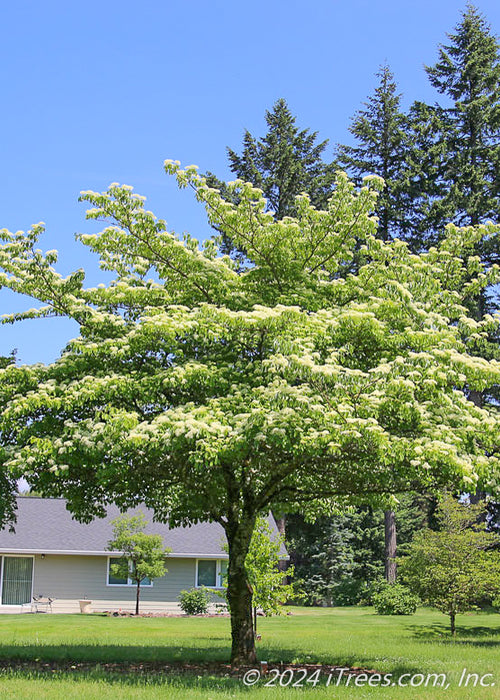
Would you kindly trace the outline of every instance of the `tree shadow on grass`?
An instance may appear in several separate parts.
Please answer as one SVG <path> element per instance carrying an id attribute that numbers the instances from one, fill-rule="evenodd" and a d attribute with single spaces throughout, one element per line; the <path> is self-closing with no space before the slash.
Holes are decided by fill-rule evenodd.
<path id="1" fill-rule="evenodd" d="M 196 663 L 204 663 L 208 662 L 223 663 L 228 661 L 230 656 L 230 645 L 211 645 L 204 647 L 198 647 L 160 644 L 156 646 L 109 645 L 96 641 L 96 644 L 62 644 L 58 645 L 48 643 L 13 645 L 0 645 L 0 665 L 4 665 L 6 660 L 31 662 L 78 663 L 110 664 L 114 663 L 125 664 L 135 664 L 146 663 L 163 664 L 187 662 Z"/>
<path id="2" fill-rule="evenodd" d="M 4 668 L 9 661 L 16 662 L 58 664 L 114 664 L 135 666 L 141 664 L 163 666 L 168 665 L 177 666 L 183 663 L 204 665 L 229 663 L 231 648 L 230 641 L 223 637 L 219 638 L 211 637 L 204 646 L 199 646 L 172 644 L 144 645 L 116 644 L 105 644 L 97 640 L 95 644 L 54 644 L 42 642 L 38 644 L 0 645 L 0 668 Z M 332 657 L 328 652 L 322 651 L 318 653 L 293 646 L 278 645 L 274 643 L 258 642 L 256 649 L 258 658 L 276 664 L 319 664 L 350 667 L 361 665 L 365 668 L 372 668 L 375 662 L 374 658 L 349 655 Z"/>
<path id="3" fill-rule="evenodd" d="M 140 645 L 122 644 L 105 644 L 96 639 L 96 644 L 54 644 L 43 642 L 36 644 L 17 644 L 0 645 L 0 668 L 4 668 L 9 661 L 64 664 L 69 663 L 139 665 L 137 664 L 178 665 L 183 663 L 202 664 L 229 664 L 231 644 L 227 637 L 211 637 L 204 640 L 205 644 L 198 646 L 177 644 Z M 334 657 L 326 651 L 317 652 L 286 645 L 286 639 L 282 645 L 271 641 L 258 642 L 256 649 L 258 659 L 264 659 L 270 663 L 302 664 L 320 664 L 337 666 L 373 668 L 377 661 L 373 657 L 348 654 L 341 656 L 337 653 Z"/>
<path id="4" fill-rule="evenodd" d="M 248 690 L 237 676 L 228 676 L 202 675 L 191 673 L 136 673 L 132 672 L 124 673 L 118 673 L 108 672 L 98 668 L 86 670 L 63 671 L 24 669 L 18 669 L 0 673 L 0 679 L 4 680 L 13 679 L 20 679 L 26 681 L 44 681 L 52 684 L 70 680 L 76 683 L 93 681 L 103 682 L 116 689 L 117 694 L 120 687 L 163 687 L 182 689 L 187 692 L 194 689 L 210 691 L 222 691 L 235 690 L 238 686 L 244 690 Z"/>
<path id="5" fill-rule="evenodd" d="M 193 672 L 168 671 L 151 673 L 128 672 L 111 672 L 98 666 L 85 669 L 63 669 L 57 670 L 49 668 L 43 669 L 26 667 L 0 671 L 0 680 L 17 679 L 28 681 L 46 682 L 52 684 L 62 681 L 83 682 L 95 681 L 103 682 L 119 691 L 119 687 L 161 687 L 189 692 L 189 690 L 216 691 L 233 691 L 251 692 L 253 688 L 245 686 L 242 680 L 243 671 L 239 674 L 235 673 Z M 419 667 L 400 664 L 383 673 L 391 673 L 394 681 L 404 674 L 413 676 L 421 671 Z M 320 677 L 319 687 L 329 684 L 336 686 L 336 679 L 330 679 L 327 671 Z M 272 676 L 263 676 L 257 685 L 263 685 L 266 680 L 272 680 Z M 345 672 L 339 686 L 345 686 L 349 673 Z"/>
<path id="6" fill-rule="evenodd" d="M 458 624 L 456 637 L 452 637 L 449 626 L 445 623 L 435 623 L 435 624 L 423 626 L 417 625 L 406 625 L 407 629 L 412 633 L 414 637 L 420 640 L 431 642 L 438 642 L 441 644 L 458 645 L 457 644 L 478 646 L 479 647 L 491 647 L 500 646 L 500 626 L 495 628 L 486 626 L 462 626 Z M 483 639 L 488 636 L 491 639 Z"/>
<path id="7" fill-rule="evenodd" d="M 0 647 L 0 678 L 21 678 L 27 680 L 101 680 L 110 684 L 142 686 L 147 685 L 168 685 L 173 687 L 217 690 L 231 689 L 241 685 L 241 680 L 232 671 L 229 665 L 230 645 L 211 646 L 205 648 L 170 646 L 166 645 L 150 646 L 108 645 L 96 644 L 53 645 L 45 644 Z M 262 645 L 258 649 L 258 658 L 267 660 L 272 665 L 281 663 L 308 666 L 314 664 L 367 671 L 378 672 L 376 658 L 364 656 L 327 657 L 324 653 L 316 655 L 300 653 L 294 648 L 273 648 Z M 398 663 L 388 669 L 386 663 L 383 673 L 391 673 L 396 678 L 403 674 L 415 674 L 421 670 L 411 663 Z M 325 682 L 329 669 L 323 678 Z"/>

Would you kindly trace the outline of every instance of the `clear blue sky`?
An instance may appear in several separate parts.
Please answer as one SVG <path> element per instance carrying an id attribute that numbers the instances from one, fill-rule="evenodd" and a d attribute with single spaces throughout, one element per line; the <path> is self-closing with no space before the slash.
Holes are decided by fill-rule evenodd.
<path id="1" fill-rule="evenodd" d="M 459 21 L 465 3 L 452 0 L 337 0 L 228 2 L 220 0 L 90 1 L 84 2 L 3 2 L 0 30 L 1 114 L 0 228 L 24 229 L 41 220 L 48 225 L 43 248 L 59 250 L 62 273 L 84 265 L 93 283 L 99 277 L 94 259 L 73 240 L 74 232 L 93 230 L 84 218 L 84 206 L 76 202 L 80 189 L 104 190 L 111 181 L 129 184 L 148 198 L 148 206 L 177 232 L 188 230 L 200 239 L 208 234 L 203 212 L 188 192 L 178 192 L 161 167 L 165 158 L 173 158 L 230 179 L 225 150 L 228 145 L 238 150 L 244 128 L 259 136 L 264 133 L 264 112 L 280 97 L 286 98 L 300 126 L 319 131 L 320 137 L 330 139 L 329 157 L 336 142 L 348 141 L 349 119 L 374 89 L 377 67 L 387 60 L 395 74 L 406 105 L 416 99 L 432 101 L 436 98 L 422 67 L 435 61 L 438 45 Z M 0 326 L 0 355 L 17 346 L 21 362 L 52 361 L 77 328 L 65 320 L 31 320 L 17 326 Z M 500 3 L 496 0 L 477 2 L 496 34 L 500 34 Z M 0 294 L 0 314 L 34 305 L 3 290 Z"/>

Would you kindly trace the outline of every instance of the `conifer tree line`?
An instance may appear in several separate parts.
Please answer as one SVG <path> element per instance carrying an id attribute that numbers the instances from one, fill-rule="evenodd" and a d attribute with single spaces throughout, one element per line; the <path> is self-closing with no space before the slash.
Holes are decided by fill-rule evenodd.
<path id="1" fill-rule="evenodd" d="M 454 30 L 439 47 L 437 62 L 424 68 L 437 97 L 433 105 L 417 100 L 404 112 L 401 105 L 402 99 L 395 76 L 387 63 L 378 69 L 376 89 L 351 119 L 349 130 L 353 138 L 352 144 L 337 144 L 328 160 L 328 140 L 319 140 L 318 132 L 299 128 L 286 100 L 281 97 L 266 114 L 267 133 L 260 139 L 245 130 L 240 152 L 227 147 L 229 166 L 233 175 L 262 189 L 276 220 L 294 214 L 295 197 L 306 191 L 315 207 L 322 208 L 334 189 L 336 172 L 343 169 L 357 185 L 368 174 L 380 175 L 386 183 L 375 210 L 379 220 L 378 236 L 385 240 L 402 239 L 416 252 L 423 252 L 440 240 L 448 223 L 472 227 L 489 221 L 500 222 L 500 43 L 485 18 L 475 6 L 468 4 Z M 322 521 L 311 528 L 297 515 L 287 520 L 287 538 L 297 574 L 304 584 L 304 600 L 314 604 L 351 604 L 364 599 L 369 582 L 384 574 L 388 580 L 395 580 L 396 530 L 398 534 L 398 547 L 406 545 L 416 530 L 432 524 L 436 501 L 429 495 L 409 494 L 401 497 L 399 509 L 385 511 L 385 543 L 384 538 L 384 515 L 366 507 Z M 479 318 L 497 308 L 493 289 L 489 294 L 478 294 L 471 310 Z M 500 243 L 492 239 L 475 252 L 487 264 L 500 263 Z M 224 236 L 221 249 L 244 265 L 245 252 Z M 500 357 L 498 338 L 485 339 L 483 353 L 486 358 Z M 472 391 L 469 398 L 477 403 L 498 399 L 496 395 L 475 395 Z M 212 173 L 206 174 L 210 184 L 224 191 L 224 184 Z M 499 507 L 489 506 L 494 517 Z"/>

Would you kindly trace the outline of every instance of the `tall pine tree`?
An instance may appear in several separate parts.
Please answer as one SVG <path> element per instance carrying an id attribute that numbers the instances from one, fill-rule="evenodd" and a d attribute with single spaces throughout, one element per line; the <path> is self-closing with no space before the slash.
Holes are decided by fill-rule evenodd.
<path id="1" fill-rule="evenodd" d="M 311 605 L 353 605 L 367 600 L 373 584 L 384 575 L 384 518 L 381 512 L 366 506 L 359 506 L 337 516 L 320 518 L 313 524 L 308 523 L 298 514 L 290 516 L 287 523 L 288 547 L 304 602 Z M 399 496 L 399 504 L 394 514 L 397 527 L 400 550 L 403 554 L 416 531 L 433 524 L 434 499 L 428 496 L 408 493 Z"/>
<path id="2" fill-rule="evenodd" d="M 410 219 L 415 232 L 414 247 L 421 250 L 433 244 L 443 235 L 445 225 L 451 222 L 462 226 L 482 224 L 489 220 L 500 222 L 500 46 L 489 25 L 476 7 L 469 3 L 453 33 L 448 34 L 449 44 L 440 45 L 437 63 L 425 67 L 431 84 L 444 98 L 443 104 L 431 106 L 416 102 L 410 110 L 412 130 L 412 145 L 408 169 L 412 203 Z M 493 291 L 481 292 L 470 300 L 470 312 L 479 319 L 499 306 Z M 500 262 L 500 252 L 498 236 L 482 241 L 476 252 L 486 263 Z M 476 349 L 476 353 L 488 358 L 500 358 L 500 338 L 496 335 L 481 340 Z M 494 388 L 487 396 L 484 392 L 471 391 L 468 398 L 478 405 L 491 401 L 498 402 L 498 389 Z M 479 499 L 483 494 L 477 493 L 473 498 Z"/>
<path id="3" fill-rule="evenodd" d="M 444 165 L 447 158 L 446 150 L 447 146 L 441 135 L 451 127 L 446 111 L 438 105 L 429 105 L 417 100 L 410 108 L 407 118 L 407 154 L 404 172 L 404 188 L 407 206 L 406 219 L 408 230 L 406 240 L 414 252 L 423 252 L 437 243 L 444 233 L 444 226 L 453 219 L 451 206 L 443 200 L 443 195 L 449 175 L 448 171 Z"/>
<path id="4" fill-rule="evenodd" d="M 265 119 L 268 129 L 264 137 L 256 138 L 247 129 L 244 134 L 241 153 L 239 154 L 231 148 L 227 148 L 230 169 L 238 178 L 251 183 L 262 190 L 267 200 L 269 210 L 273 212 L 276 220 L 295 214 L 295 199 L 298 194 L 307 193 L 316 209 L 325 206 L 333 190 L 337 168 L 334 163 L 325 163 L 322 158 L 329 140 L 317 142 L 318 132 L 298 128 L 296 121 L 285 99 L 281 98 L 274 103 L 272 110 L 266 110 Z M 235 246 L 227 234 L 223 234 L 220 243 L 221 252 L 230 255 L 244 267 L 245 262 L 245 250 Z M 234 201 L 234 196 L 229 193 L 225 184 L 212 173 L 207 173 L 208 184 L 219 189 L 224 197 Z M 280 533 L 284 536 L 286 519 L 284 514 L 274 513 Z"/>
<path id="5" fill-rule="evenodd" d="M 267 134 L 262 138 L 256 139 L 249 131 L 245 132 L 241 155 L 228 147 L 228 154 L 231 171 L 240 178 L 252 183 L 263 190 L 270 209 L 275 212 L 276 220 L 295 213 L 295 197 L 305 191 L 310 197 L 313 205 L 320 208 L 324 206 L 332 190 L 335 176 L 335 165 L 323 163 L 322 157 L 328 141 L 317 142 L 318 132 L 311 132 L 307 129 L 299 130 L 296 121 L 284 99 L 279 99 L 274 105 L 272 111 L 266 111 Z"/>
<path id="6" fill-rule="evenodd" d="M 356 140 L 356 145 L 339 145 L 337 153 L 337 161 L 359 185 L 364 175 L 375 174 L 383 178 L 386 184 L 384 191 L 379 195 L 376 213 L 379 218 L 378 236 L 386 240 L 395 237 L 404 237 L 407 230 L 406 206 L 403 183 L 406 155 L 406 119 L 400 108 L 401 95 L 397 91 L 397 86 L 389 66 L 383 65 L 377 74 L 379 81 L 374 93 L 365 104 L 364 109 L 359 110 L 352 120 L 349 130 Z"/>
<path id="7" fill-rule="evenodd" d="M 274 216 L 278 220 L 295 213 L 295 197 L 305 192 L 309 195 L 314 206 L 321 209 L 326 203 L 334 186 L 336 167 L 334 163 L 325 163 L 322 158 L 329 140 L 318 142 L 318 132 L 298 128 L 296 120 L 284 99 L 278 99 L 271 111 L 266 111 L 267 134 L 260 138 L 256 138 L 247 130 L 244 134 L 241 153 L 229 148 L 227 149 L 230 169 L 238 178 L 251 183 L 262 190 L 268 202 L 268 209 L 274 212 Z M 240 259 L 244 258 L 244 251 L 236 249 L 226 235 L 222 243 L 222 252 Z M 222 182 L 212 173 L 208 173 L 207 178 L 210 185 L 219 188 L 223 195 L 229 196 Z"/>
<path id="8" fill-rule="evenodd" d="M 449 221 L 459 225 L 475 225 L 491 220 L 500 221 L 500 54 L 498 41 L 484 18 L 473 5 L 469 4 L 454 32 L 448 35 L 449 44 L 440 46 L 438 60 L 435 65 L 426 67 L 430 82 L 445 99 L 444 104 L 430 107 L 417 102 L 412 109 L 413 117 L 415 151 L 412 158 L 414 194 L 416 209 L 416 223 L 423 241 L 434 242 Z"/>

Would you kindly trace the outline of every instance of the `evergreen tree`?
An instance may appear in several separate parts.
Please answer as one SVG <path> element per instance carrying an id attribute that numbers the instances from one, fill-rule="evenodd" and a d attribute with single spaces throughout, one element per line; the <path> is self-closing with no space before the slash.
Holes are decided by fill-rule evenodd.
<path id="1" fill-rule="evenodd" d="M 240 179 L 261 189 L 266 197 L 269 210 L 273 211 L 276 220 L 296 214 L 295 198 L 304 192 L 308 194 L 313 205 L 318 208 L 325 207 L 333 189 L 335 179 L 336 167 L 334 163 L 327 164 L 322 159 L 328 140 L 317 143 L 318 132 L 307 129 L 299 130 L 296 124 L 296 117 L 292 115 L 285 99 L 281 98 L 276 101 L 271 111 L 266 111 L 265 118 L 268 130 L 264 137 L 256 138 L 247 129 L 244 134 L 241 154 L 227 147 L 230 170 Z M 221 232 L 221 252 L 231 256 L 244 267 L 245 251 L 241 246 L 235 246 L 228 234 Z M 221 181 L 212 173 L 207 173 L 208 184 L 219 189 L 225 198 L 236 203 L 237 199 L 228 189 L 225 183 Z M 286 526 L 286 516 L 281 513 L 274 513 L 280 534 L 285 536 Z"/>
<path id="2" fill-rule="evenodd" d="M 7 367 L 16 363 L 16 361 L 17 349 L 15 349 L 10 352 L 8 356 L 0 356 L 0 369 L 3 369 Z"/>
<path id="3" fill-rule="evenodd" d="M 304 192 L 308 194 L 314 207 L 324 208 L 333 188 L 336 168 L 333 163 L 325 163 L 322 159 L 328 140 L 317 143 L 318 131 L 312 132 L 307 129 L 300 130 L 285 100 L 279 99 L 265 117 L 268 129 L 264 137 L 256 138 L 247 130 L 244 135 L 241 154 L 228 147 L 228 154 L 230 169 L 238 178 L 251 183 L 262 190 L 267 200 L 269 210 L 273 211 L 276 220 L 296 214 L 295 197 Z M 236 248 L 226 233 L 222 242 L 222 251 L 240 259 L 244 258 L 244 251 L 240 248 Z M 209 185 L 219 188 L 226 199 L 233 199 L 224 184 L 212 173 L 207 173 Z"/>
<path id="4" fill-rule="evenodd" d="M 385 187 L 378 199 L 376 213 L 379 219 L 378 235 L 386 241 L 394 237 L 409 238 L 411 232 L 407 215 L 409 206 L 407 182 L 407 167 L 406 163 L 408 150 L 407 119 L 400 109 L 401 96 L 398 92 L 394 76 L 388 65 L 383 65 L 377 74 L 379 81 L 374 93 L 365 104 L 364 109 L 358 111 L 353 119 L 349 130 L 356 140 L 356 145 L 339 145 L 337 159 L 359 185 L 363 176 L 371 173 L 381 176 L 385 182 Z M 387 510 L 384 515 L 384 522 L 381 526 L 384 532 L 385 544 L 383 557 L 385 561 L 385 575 L 387 580 L 393 583 L 396 579 L 397 528 L 395 513 L 391 510 Z"/>
<path id="5" fill-rule="evenodd" d="M 412 204 L 409 220 L 416 234 L 411 245 L 418 250 L 426 249 L 444 235 L 444 225 L 451 222 L 462 226 L 479 224 L 491 220 L 500 221 L 500 46 L 485 19 L 473 5 L 468 4 L 454 33 L 448 35 L 449 44 L 440 46 L 438 60 L 435 65 L 425 67 L 431 83 L 446 100 L 443 105 L 428 106 L 422 103 L 415 103 L 410 112 L 412 143 L 408 169 L 408 183 Z M 471 296 L 468 305 L 472 316 L 479 320 L 499 306 L 491 288 Z M 488 264 L 499 261 L 498 237 L 494 236 L 480 242 L 474 251 Z M 486 358 L 498 358 L 500 354 L 498 333 L 493 333 L 475 350 Z M 481 392 L 470 392 L 469 398 L 480 405 L 491 398 L 498 400 L 497 389 L 493 388 L 488 396 Z"/>
<path id="6" fill-rule="evenodd" d="M 263 190 L 270 209 L 274 212 L 277 220 L 296 213 L 295 197 L 305 191 L 310 197 L 313 205 L 320 208 L 325 205 L 333 187 L 335 172 L 335 166 L 322 161 L 323 152 L 328 144 L 327 140 L 317 143 L 318 132 L 311 132 L 307 129 L 299 130 L 296 121 L 284 99 L 279 99 L 275 104 L 272 111 L 266 111 L 267 134 L 258 140 L 246 130 L 243 141 L 243 149 L 240 155 L 228 147 L 228 154 L 231 170 L 238 178 L 246 180 Z"/>
<path id="7" fill-rule="evenodd" d="M 453 34 L 448 35 L 450 44 L 440 46 L 438 62 L 426 70 L 432 85 L 447 99 L 446 105 L 429 106 L 417 101 L 410 110 L 412 144 L 408 170 L 408 179 L 412 203 L 408 219 L 415 234 L 411 244 L 414 249 L 421 250 L 434 244 L 443 234 L 445 224 L 452 222 L 461 225 L 476 225 L 490 219 L 500 222 L 500 45 L 485 19 L 473 5 L 469 4 Z M 478 319 L 499 308 L 494 289 L 481 291 L 469 304 L 471 314 Z M 476 251 L 488 264 L 500 262 L 500 254 L 497 236 L 481 241 Z M 500 339 L 497 332 L 482 340 L 476 351 L 487 359 L 500 357 Z M 498 386 L 486 392 L 469 392 L 469 398 L 477 404 L 497 403 L 499 399 Z M 491 527 L 497 527 L 500 518 L 498 505 L 490 503 Z"/>
<path id="8" fill-rule="evenodd" d="M 304 596 L 304 602 L 313 605 L 351 605 L 364 601 L 369 597 L 372 584 L 384 575 L 384 515 L 381 511 L 368 507 L 356 507 L 345 513 L 332 517 L 323 517 L 313 525 L 308 523 L 299 515 L 290 515 L 287 521 L 288 548 L 295 567 L 295 575 Z M 435 501 L 430 497 L 417 494 L 404 494 L 399 497 L 399 504 L 394 514 L 398 535 L 400 551 L 404 553 L 415 532 L 434 524 L 432 517 Z"/>
<path id="9" fill-rule="evenodd" d="M 406 197 L 407 209 L 405 214 L 408 229 L 406 240 L 414 252 L 423 252 L 438 242 L 443 233 L 445 225 L 453 219 L 449 203 L 445 203 L 442 196 L 449 176 L 448 170 L 444 166 L 447 146 L 441 135 L 448 130 L 449 118 L 445 110 L 438 105 L 429 105 L 417 100 L 410 108 L 407 119 L 407 149 L 406 166 L 404 170 L 404 189 Z"/>
<path id="10" fill-rule="evenodd" d="M 313 605 L 348 605 L 355 604 L 367 596 L 370 582 L 380 577 L 383 573 L 383 553 L 384 549 L 383 528 L 383 518 L 381 513 L 369 507 L 358 507 L 349 512 L 332 517 L 324 517 L 312 524 L 308 523 L 299 515 L 290 515 L 287 522 L 288 544 L 292 562 L 295 566 L 295 575 L 306 604 Z"/>
<path id="11" fill-rule="evenodd" d="M 413 174 L 414 193 L 417 204 L 417 218 L 421 235 L 432 238 L 441 232 L 445 224 L 451 222 L 461 225 L 476 225 L 491 219 L 498 220 L 500 215 L 500 54 L 498 41 L 484 18 L 473 5 L 468 4 L 454 33 L 448 35 L 450 44 L 440 46 L 438 60 L 435 65 L 425 67 L 431 83 L 446 100 L 445 105 L 432 108 L 417 103 L 413 109 L 414 138 L 416 151 L 411 161 L 417 172 Z"/>
<path id="12" fill-rule="evenodd" d="M 406 147 L 406 118 L 400 110 L 401 95 L 397 93 L 397 88 L 393 73 L 388 66 L 384 64 L 377 74 L 380 81 L 374 93 L 365 104 L 365 108 L 357 112 L 353 119 L 349 130 L 356 140 L 356 145 L 339 145 L 337 156 L 338 162 L 359 185 L 364 175 L 372 173 L 384 178 L 385 188 L 379 197 L 376 210 L 379 220 L 378 236 L 386 240 L 395 237 L 403 237 L 407 231 L 403 173 L 405 169 Z"/>

